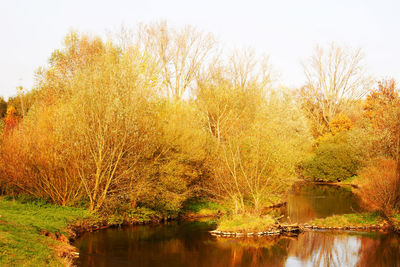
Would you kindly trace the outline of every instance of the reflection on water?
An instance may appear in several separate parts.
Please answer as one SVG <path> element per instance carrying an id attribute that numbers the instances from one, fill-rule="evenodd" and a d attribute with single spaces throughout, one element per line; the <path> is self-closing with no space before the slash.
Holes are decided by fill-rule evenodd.
<path id="1" fill-rule="evenodd" d="M 219 238 L 210 236 L 207 231 L 213 229 L 213 225 L 200 222 L 184 222 L 155 226 L 137 226 L 112 229 L 86 234 L 74 244 L 80 249 L 80 256 L 78 266 L 223 266 L 400 266 L 400 245 L 399 238 L 396 234 L 375 232 L 363 233 L 306 232 L 296 237 L 284 237 L 234 238 Z"/>
<path id="2" fill-rule="evenodd" d="M 87 233 L 75 242 L 80 251 L 78 266 L 203 266 L 211 267 L 216 266 L 389 266 L 400 266 L 400 239 L 396 234 L 376 232 L 361 233 L 347 232 L 330 232 L 316 231 L 303 233 L 296 237 L 261 237 L 239 239 L 235 238 L 219 238 L 211 236 L 208 231 L 214 229 L 215 225 L 205 222 L 176 222 L 163 225 L 122 227 L 118 229 L 110 229 L 91 233 Z M 293 222 L 304 222 L 314 218 L 359 211 L 358 201 L 349 190 L 340 187 L 309 185 L 295 186 L 290 196 L 287 207 L 283 210 Z"/>
<path id="3" fill-rule="evenodd" d="M 284 219 L 293 222 L 304 223 L 316 218 L 322 218 L 336 214 L 337 215 L 356 212 L 356 211 L 360 211 L 359 200 L 351 191 L 351 189 L 344 187 L 328 185 L 304 184 L 297 184 L 292 189 L 288 197 L 287 206 L 281 210 L 290 219 Z"/>

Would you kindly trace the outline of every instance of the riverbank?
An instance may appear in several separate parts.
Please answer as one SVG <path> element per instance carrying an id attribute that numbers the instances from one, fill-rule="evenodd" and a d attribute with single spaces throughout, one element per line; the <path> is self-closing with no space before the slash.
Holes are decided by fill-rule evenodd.
<path id="1" fill-rule="evenodd" d="M 75 234 L 68 229 L 69 224 L 78 219 L 84 219 L 89 216 L 88 212 L 82 208 L 64 207 L 45 203 L 43 200 L 23 199 L 24 198 L 14 199 L 7 197 L 0 197 L 0 266 L 71 266 L 74 257 L 78 255 L 77 249 L 70 244 L 69 239 Z"/>
<path id="2" fill-rule="evenodd" d="M 41 199 L 30 198 L 22 196 L 16 197 L 0 196 L 0 266 L 72 266 L 75 259 L 79 254 L 76 248 L 69 243 L 85 232 L 90 232 L 116 226 L 141 224 L 158 223 L 168 219 L 150 209 L 140 207 L 123 214 L 114 214 L 106 217 L 88 213 L 87 208 L 65 207 L 48 203 Z M 207 217 L 216 217 L 225 212 L 225 208 L 212 202 L 204 201 L 194 201 L 185 206 L 179 217 L 173 219 L 195 219 Z"/>

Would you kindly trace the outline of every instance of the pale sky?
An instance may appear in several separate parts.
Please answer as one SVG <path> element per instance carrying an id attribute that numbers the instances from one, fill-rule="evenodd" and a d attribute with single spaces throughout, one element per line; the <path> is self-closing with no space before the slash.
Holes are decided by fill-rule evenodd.
<path id="1" fill-rule="evenodd" d="M 390 0 L 269 0 L 262 1 L 208 0 L 185 1 L 149 0 L 130 1 L 116 0 L 109 1 L 101 0 L 0 0 L 0 32 L 2 37 L 0 43 L 0 96 L 7 96 L 15 95 L 15 89 L 19 84 L 28 89 L 34 84 L 34 70 L 46 64 L 53 50 L 61 47 L 63 38 L 70 29 L 103 36 L 107 30 L 117 30 L 122 24 L 133 27 L 139 22 L 148 22 L 165 19 L 172 25 L 177 26 L 191 24 L 206 32 L 212 32 L 227 47 L 253 47 L 258 51 L 269 55 L 273 66 L 280 74 L 280 83 L 289 86 L 300 86 L 304 81 L 303 71 L 300 62 L 310 56 L 314 46 L 318 44 L 325 45 L 333 41 L 338 44 L 362 48 L 366 56 L 366 63 L 372 75 L 378 78 L 391 77 L 400 80 L 400 36 L 398 32 L 400 24 L 400 1 Z"/>

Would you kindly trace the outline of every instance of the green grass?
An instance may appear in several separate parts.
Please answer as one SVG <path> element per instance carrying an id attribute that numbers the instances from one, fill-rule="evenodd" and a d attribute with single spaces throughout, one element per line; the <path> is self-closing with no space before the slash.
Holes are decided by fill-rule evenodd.
<path id="1" fill-rule="evenodd" d="M 63 266 L 62 260 L 57 257 L 53 248 L 61 243 L 43 235 L 40 231 L 45 230 L 51 233 L 61 233 L 68 235 L 66 228 L 71 221 L 88 216 L 88 212 L 82 208 L 63 207 L 49 204 L 42 200 L 24 200 L 23 198 L 14 200 L 4 197 L 0 197 L 0 266 Z"/>
<path id="2" fill-rule="evenodd" d="M 277 222 L 272 216 L 268 215 L 262 216 L 240 215 L 232 215 L 230 216 L 226 216 L 220 219 L 218 222 L 217 230 L 224 232 L 247 232 L 245 233 L 254 232 L 259 232 L 264 231 L 270 228 Z"/>
<path id="3" fill-rule="evenodd" d="M 193 216 L 200 216 L 204 217 L 209 216 L 216 216 L 219 212 L 224 213 L 226 212 L 226 207 L 215 202 L 210 201 L 203 199 L 195 199 L 197 200 L 192 200 L 185 203 L 183 211 L 186 215 Z"/>
<path id="4" fill-rule="evenodd" d="M 352 184 L 353 182 L 357 177 L 358 176 L 352 176 L 350 177 L 339 182 L 339 183 L 348 184 Z"/>
<path id="5" fill-rule="evenodd" d="M 325 218 L 317 219 L 309 222 L 308 224 L 313 225 L 320 227 L 364 227 L 376 225 L 383 223 L 383 219 L 376 213 L 355 213 L 353 214 L 336 215 Z"/>

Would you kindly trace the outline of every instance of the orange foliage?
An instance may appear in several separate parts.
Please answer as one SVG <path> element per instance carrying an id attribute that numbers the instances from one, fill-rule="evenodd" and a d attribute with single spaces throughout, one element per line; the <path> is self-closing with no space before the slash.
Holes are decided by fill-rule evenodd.
<path id="1" fill-rule="evenodd" d="M 335 117 L 329 124 L 330 128 L 332 134 L 335 135 L 340 132 L 347 131 L 351 129 L 353 125 L 353 122 L 349 119 L 347 115 L 343 114 L 340 114 L 336 116 Z"/>
<path id="2" fill-rule="evenodd" d="M 388 216 L 392 215 L 394 210 L 399 207 L 400 201 L 400 182 L 397 176 L 397 165 L 396 161 L 389 159 L 381 159 L 371 166 L 364 168 L 359 175 L 363 178 L 360 187 L 359 195 L 365 206 L 373 210 L 377 210 L 383 212 L 384 215 Z"/>
<path id="3" fill-rule="evenodd" d="M 396 159 L 400 164 L 400 99 L 396 85 L 395 80 L 384 80 L 378 83 L 378 88 L 367 97 L 365 107 L 364 106 L 365 115 L 370 124 L 372 131 L 371 136 L 376 139 L 374 146 L 378 156 Z"/>
<path id="4" fill-rule="evenodd" d="M 399 95 L 396 89 L 396 84 L 395 80 L 383 80 L 378 82 L 378 88 L 372 92 L 367 96 L 366 103 L 364 108 L 366 117 L 369 118 L 375 128 L 381 129 L 385 129 L 385 114 L 387 111 L 400 104 L 399 99 Z"/>
<path id="5" fill-rule="evenodd" d="M 74 166 L 72 163 L 73 155 L 65 156 L 65 151 L 69 150 L 61 143 L 57 142 L 53 133 L 50 122 L 53 118 L 48 114 L 51 112 L 42 112 L 40 118 L 34 121 L 26 121 L 17 128 L 8 134 L 3 136 L 0 148 L 0 174 L 2 183 L 9 187 L 18 189 L 17 191 L 27 194 L 48 199 L 55 203 L 62 205 L 71 204 L 80 198 L 81 194 L 80 185 L 81 187 L 80 179 L 77 177 Z"/>
<path id="6" fill-rule="evenodd" d="M 9 106 L 7 109 L 6 116 L 4 117 L 5 129 L 5 133 L 7 133 L 13 129 L 18 125 L 18 118 L 17 113 L 14 107 L 13 106 Z"/>

